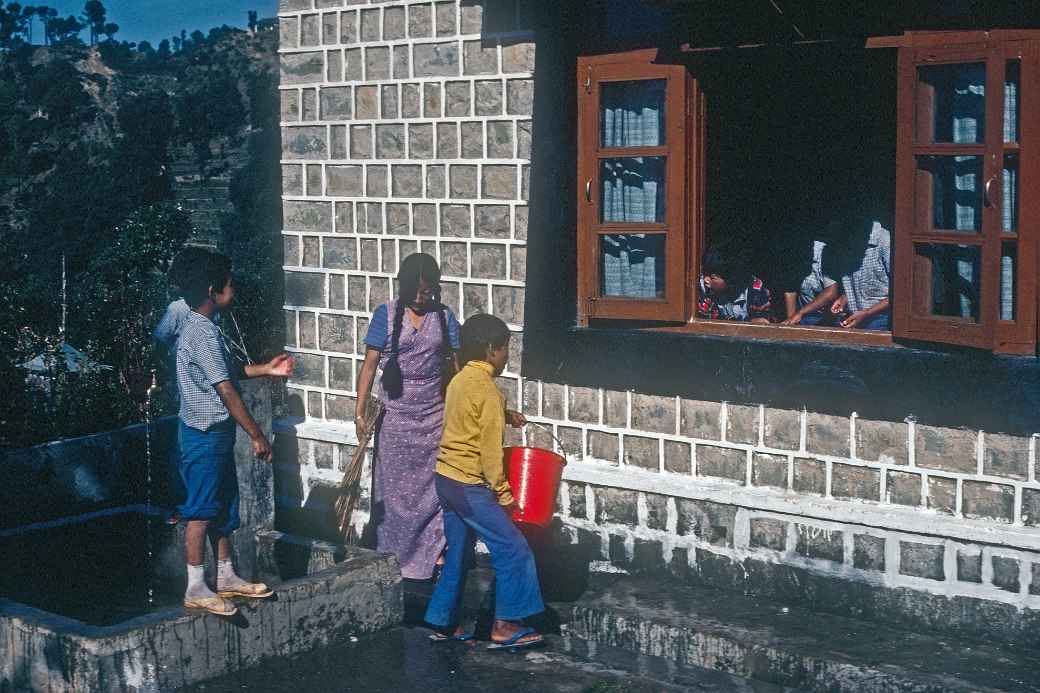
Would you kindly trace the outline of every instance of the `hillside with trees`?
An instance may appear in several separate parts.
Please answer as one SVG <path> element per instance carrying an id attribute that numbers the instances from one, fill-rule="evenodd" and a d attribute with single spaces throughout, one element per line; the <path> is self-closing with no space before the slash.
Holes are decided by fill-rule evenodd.
<path id="1" fill-rule="evenodd" d="M 176 205 L 173 164 L 187 162 L 200 180 L 220 174 L 229 177 L 232 212 L 222 216 L 220 249 L 234 259 L 241 303 L 236 314 L 254 359 L 284 343 L 280 334 L 279 147 L 277 95 L 277 34 L 218 27 L 207 32 L 180 33 L 156 45 L 119 41 L 119 26 L 100 0 L 87 0 L 80 16 L 61 16 L 48 7 L 0 4 L 0 256 L 0 447 L 12 447 L 124 425 L 141 416 L 129 393 L 129 383 L 153 366 L 149 333 L 169 301 L 165 273 L 174 254 L 195 235 L 190 214 Z M 78 347 L 94 362 L 112 368 L 65 374 L 60 359 L 47 396 L 26 383 L 25 362 L 42 353 L 56 354 L 63 341 Z M 68 318 L 62 317 L 63 264 Z"/>

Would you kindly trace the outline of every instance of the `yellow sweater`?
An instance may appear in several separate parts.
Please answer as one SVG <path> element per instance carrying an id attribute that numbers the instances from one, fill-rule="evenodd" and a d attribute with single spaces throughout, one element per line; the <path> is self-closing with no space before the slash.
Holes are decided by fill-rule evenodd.
<path id="1" fill-rule="evenodd" d="M 444 426 L 435 473 L 465 484 L 486 484 L 496 493 L 499 504 L 505 506 L 512 504 L 513 500 L 503 459 L 503 447 L 505 420 L 505 400 L 493 381 L 493 366 L 483 361 L 469 361 L 450 382 L 446 395 Z"/>

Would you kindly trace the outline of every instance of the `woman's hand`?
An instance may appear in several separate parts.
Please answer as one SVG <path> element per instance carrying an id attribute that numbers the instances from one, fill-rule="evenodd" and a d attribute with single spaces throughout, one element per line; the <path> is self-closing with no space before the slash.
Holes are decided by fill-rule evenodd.
<path id="1" fill-rule="evenodd" d="M 506 423 L 515 428 L 520 428 L 527 424 L 527 418 L 522 414 L 513 410 L 505 409 L 505 415 Z"/>
<path id="2" fill-rule="evenodd" d="M 848 300 L 848 296 L 843 294 L 832 303 L 830 310 L 833 315 L 839 315 L 845 312 Z"/>
<path id="3" fill-rule="evenodd" d="M 368 433 L 370 424 L 364 415 L 364 412 L 360 411 L 356 411 L 355 416 L 355 425 L 358 436 L 360 436 Z"/>
<path id="4" fill-rule="evenodd" d="M 803 316 L 800 311 L 796 311 L 788 318 L 781 322 L 781 325 L 787 326 L 791 326 L 798 325 L 801 321 Z"/>

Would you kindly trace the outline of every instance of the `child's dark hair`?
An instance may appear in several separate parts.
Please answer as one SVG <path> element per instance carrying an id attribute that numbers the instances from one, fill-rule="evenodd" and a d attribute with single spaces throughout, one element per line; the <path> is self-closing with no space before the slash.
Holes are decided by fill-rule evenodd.
<path id="1" fill-rule="evenodd" d="M 718 250 L 713 248 L 707 250 L 704 254 L 702 261 L 702 273 L 709 276 L 713 274 L 727 279 L 732 273 L 732 263 Z"/>
<path id="2" fill-rule="evenodd" d="M 744 269 L 741 264 L 733 261 L 717 249 L 709 249 L 703 254 L 701 270 L 703 275 L 717 275 L 726 281 L 729 291 L 740 291 L 751 281 L 751 274 Z"/>
<path id="3" fill-rule="evenodd" d="M 461 328 L 460 335 L 460 363 L 464 364 L 476 360 L 485 360 L 488 349 L 497 349 L 506 345 L 510 337 L 510 333 L 506 324 L 498 317 L 488 314 L 475 314 L 465 321 Z"/>
<path id="4" fill-rule="evenodd" d="M 403 325 L 404 311 L 415 299 L 420 289 L 421 282 L 425 281 L 433 290 L 431 310 L 437 311 L 442 335 L 440 349 L 442 361 L 446 369 L 451 360 L 451 349 L 444 306 L 440 302 L 440 269 L 434 257 L 424 253 L 413 253 L 405 258 L 400 264 L 398 274 L 398 294 L 392 319 L 391 348 L 390 358 L 383 370 L 382 386 L 390 399 L 398 399 L 403 391 L 403 378 L 398 360 L 399 348 L 399 339 Z M 443 378 L 445 386 L 451 374 L 445 373 Z"/>
<path id="5" fill-rule="evenodd" d="M 230 258 L 222 254 L 214 252 L 208 252 L 205 256 L 184 271 L 181 288 L 186 302 L 193 309 L 201 305 L 209 296 L 210 287 L 220 292 L 230 280 L 232 264 Z"/>
<path id="6" fill-rule="evenodd" d="M 193 268 L 206 261 L 207 257 L 213 252 L 202 246 L 187 245 L 173 258 L 168 271 L 168 278 L 170 283 L 179 293 L 183 292 L 188 272 Z"/>

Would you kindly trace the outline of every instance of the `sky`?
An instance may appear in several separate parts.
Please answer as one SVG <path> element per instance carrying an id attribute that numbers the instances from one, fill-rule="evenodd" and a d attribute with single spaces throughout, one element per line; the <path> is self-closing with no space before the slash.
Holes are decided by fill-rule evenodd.
<path id="1" fill-rule="evenodd" d="M 148 40 L 155 47 L 162 39 L 178 35 L 183 28 L 188 34 L 197 29 L 207 33 L 210 28 L 224 24 L 235 27 L 246 27 L 248 10 L 256 10 L 259 18 L 276 17 L 278 0 L 101 0 L 107 9 L 107 21 L 118 24 L 120 29 L 114 38 L 134 42 Z M 23 0 L 23 4 L 47 5 L 57 10 L 62 17 L 72 14 L 80 17 L 85 0 Z"/>

